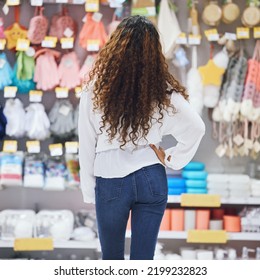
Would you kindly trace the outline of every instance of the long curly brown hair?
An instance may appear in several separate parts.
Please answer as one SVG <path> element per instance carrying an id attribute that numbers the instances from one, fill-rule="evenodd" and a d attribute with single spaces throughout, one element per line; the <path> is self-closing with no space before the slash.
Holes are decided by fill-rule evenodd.
<path id="1" fill-rule="evenodd" d="M 119 135 L 119 140 L 121 144 L 121 149 L 129 140 L 136 146 L 140 138 L 144 137 L 145 139 L 152 125 L 156 107 L 160 113 L 157 121 L 161 123 L 163 116 L 163 110 L 169 107 L 175 108 L 170 103 L 170 96 L 174 91 L 179 93 L 187 99 L 188 97 L 183 86 L 170 74 L 164 55 L 163 55 L 158 33 L 154 25 L 146 18 L 142 16 L 130 16 L 121 22 L 99 54 L 90 75 L 89 85 L 94 82 L 93 93 L 94 110 L 100 109 L 102 113 L 101 133 L 105 129 L 109 136 L 110 141 Z"/>

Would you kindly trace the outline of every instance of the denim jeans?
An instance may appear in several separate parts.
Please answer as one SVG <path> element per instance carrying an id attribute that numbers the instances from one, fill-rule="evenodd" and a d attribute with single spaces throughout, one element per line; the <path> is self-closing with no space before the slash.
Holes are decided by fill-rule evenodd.
<path id="1" fill-rule="evenodd" d="M 131 237 L 130 260 L 152 260 L 153 258 L 159 230 L 162 218 L 167 204 L 168 192 L 167 179 L 165 169 L 161 164 L 155 164 L 150 166 L 144 167 L 122 178 L 106 178 L 96 177 L 96 185 L 95 189 L 97 222 L 98 228 L 98 233 L 101 245 L 102 255 L 102 259 L 107 260 L 124 260 L 125 235 L 126 228 L 130 210 L 131 210 L 131 229 L 132 233 Z"/>

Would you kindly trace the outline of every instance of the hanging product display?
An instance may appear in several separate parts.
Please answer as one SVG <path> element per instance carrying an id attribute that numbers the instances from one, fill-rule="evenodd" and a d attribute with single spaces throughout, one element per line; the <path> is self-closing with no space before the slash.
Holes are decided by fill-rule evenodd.
<path id="1" fill-rule="evenodd" d="M 12 84 L 13 71 L 8 61 L 5 53 L 0 53 L 0 90 L 3 90 L 5 86 L 8 86 Z"/>
<path id="2" fill-rule="evenodd" d="M 63 37 L 71 37 L 76 38 L 77 29 L 77 25 L 73 18 L 70 16 L 69 16 L 67 8 L 66 8 L 63 6 L 60 14 L 57 14 L 52 17 L 50 30 L 49 35 L 52 36 L 56 37 L 59 39 L 61 39 Z"/>
<path id="3" fill-rule="evenodd" d="M 26 109 L 25 124 L 25 128 L 26 136 L 30 138 L 30 139 L 43 140 L 47 139 L 50 135 L 50 130 L 49 132 L 50 124 L 48 117 L 46 113 L 43 105 L 39 103 L 35 103 L 37 104 L 30 104 Z"/>
<path id="4" fill-rule="evenodd" d="M 75 52 L 74 51 L 67 54 L 64 54 L 59 65 L 58 70 L 59 75 L 60 83 L 59 83 L 61 87 L 65 87 L 69 89 L 75 88 L 76 86 L 80 85 L 80 81 L 79 70 L 80 72 L 79 60 Z"/>
<path id="5" fill-rule="evenodd" d="M 35 9 L 35 13 L 34 17 L 30 20 L 27 37 L 33 44 L 41 44 L 41 43 L 44 39 L 47 33 L 48 27 L 48 20 L 43 14 L 44 7 L 36 7 Z"/>
<path id="6" fill-rule="evenodd" d="M 16 46 L 17 40 L 20 39 L 26 39 L 27 37 L 27 29 L 19 24 L 19 19 L 20 15 L 19 8 L 17 5 L 14 9 L 15 15 L 15 22 L 10 26 L 5 29 L 4 33 L 7 40 L 7 48 L 10 49 L 14 49 Z"/>
<path id="7" fill-rule="evenodd" d="M 93 15 L 91 13 L 87 13 L 86 17 L 86 21 L 83 26 L 80 32 L 79 37 L 79 43 L 82 48 L 86 49 L 89 41 L 94 40 L 98 42 L 99 48 L 102 48 L 105 44 L 107 40 L 107 36 L 104 25 L 101 21 L 97 22 L 97 21 L 93 19 Z"/>
<path id="8" fill-rule="evenodd" d="M 66 162 L 67 172 L 67 186 L 70 188 L 78 188 L 80 183 L 79 176 L 79 162 L 78 155 L 76 154 L 66 154 L 65 158 Z"/>
<path id="9" fill-rule="evenodd" d="M 202 19 L 204 22 L 206 24 L 210 26 L 217 26 L 220 22 L 222 15 L 222 11 L 217 2 L 216 1 L 212 1 L 210 0 L 206 6 L 205 7 L 202 14 Z"/>
<path id="10" fill-rule="evenodd" d="M 190 14 L 188 20 L 189 29 L 189 33 L 193 34 L 194 35 L 200 35 L 200 28 L 198 20 L 198 11 L 196 7 L 196 3 L 198 3 L 194 0 L 188 0 L 188 7 L 190 10 Z"/>
<path id="11" fill-rule="evenodd" d="M 29 154 L 25 156 L 24 165 L 24 172 L 23 185 L 24 187 L 33 188 L 43 188 L 44 186 L 44 177 L 45 179 L 43 157 L 41 154 Z"/>
<path id="12" fill-rule="evenodd" d="M 49 113 L 49 119 L 51 124 L 50 129 L 51 132 L 53 136 L 58 138 L 65 139 L 69 139 L 74 136 L 75 126 L 73 111 L 73 107 L 69 100 L 57 100 Z"/>
<path id="13" fill-rule="evenodd" d="M 260 14 L 259 5 L 259 1 L 253 0 L 248 0 L 247 3 L 248 3 L 248 7 L 243 12 L 241 20 L 244 25 L 248 27 L 253 27 L 258 25 L 260 21 Z"/>
<path id="14" fill-rule="evenodd" d="M 41 49 L 40 51 L 36 52 L 35 56 L 36 60 L 35 72 L 34 77 L 34 81 L 38 84 L 36 85 L 37 89 L 39 89 L 47 91 L 47 90 L 51 90 L 57 86 L 59 85 L 59 78 L 58 67 L 56 62 L 56 58 L 60 57 L 60 53 L 56 51 L 48 49 Z"/>
<path id="15" fill-rule="evenodd" d="M 94 63 L 97 56 L 98 55 L 88 55 L 83 64 L 80 70 L 79 76 L 81 81 L 81 83 L 85 83 L 89 81 L 89 72 L 90 72 L 92 68 Z"/>
<path id="16" fill-rule="evenodd" d="M 202 115 L 203 105 L 203 86 L 201 77 L 199 72 L 197 68 L 197 47 L 193 45 L 192 50 L 192 66 L 190 70 L 188 71 L 187 76 L 187 91 L 189 95 L 189 100 L 194 109 L 201 115 Z"/>
<path id="17" fill-rule="evenodd" d="M 35 67 L 35 61 L 33 57 L 29 56 L 24 51 L 20 51 L 16 53 L 16 55 L 17 59 L 14 68 L 14 72 L 12 86 L 17 86 L 19 94 L 20 93 L 27 93 L 31 90 L 35 89 L 35 84 L 33 80 L 34 73 Z"/>
<path id="18" fill-rule="evenodd" d="M 8 136 L 16 138 L 24 137 L 25 133 L 25 113 L 22 102 L 18 99 L 17 98 L 15 99 L 8 99 L 5 104 L 4 111 L 3 111 L 5 116 L 7 120 L 6 133 Z"/>
<path id="19" fill-rule="evenodd" d="M 240 14 L 240 10 L 238 5 L 231 0 L 225 0 L 224 3 L 224 5 L 222 7 L 222 21 L 227 24 L 230 24 L 234 22 L 238 18 Z"/>
<path id="20" fill-rule="evenodd" d="M 168 1 L 169 0 L 162 0 L 160 6 L 160 10 L 158 18 L 158 28 L 160 36 L 160 38 L 164 54 L 167 59 L 171 59 L 173 56 L 173 52 L 176 45 L 176 40 L 180 34 L 181 32 L 176 16 L 174 12 L 170 7 Z"/>
<path id="21" fill-rule="evenodd" d="M 201 75 L 202 81 L 204 88 L 204 106 L 209 108 L 213 108 L 217 105 L 219 98 L 220 85 L 221 85 L 223 74 L 224 74 L 228 64 L 229 58 L 225 48 L 223 50 L 218 53 L 212 58 L 208 61 L 208 63 L 204 66 L 199 67 L 199 71 Z"/>

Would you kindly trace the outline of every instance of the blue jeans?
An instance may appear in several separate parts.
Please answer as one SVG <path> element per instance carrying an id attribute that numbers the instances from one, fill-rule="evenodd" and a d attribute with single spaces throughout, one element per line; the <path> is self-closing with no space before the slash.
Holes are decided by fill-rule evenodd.
<path id="1" fill-rule="evenodd" d="M 98 233 L 101 245 L 102 255 L 103 260 L 124 260 L 125 234 L 126 228 L 130 210 L 131 210 L 131 228 L 132 234 L 131 239 L 130 260 L 152 260 L 153 258 L 159 230 L 162 218 L 167 204 L 168 192 L 167 179 L 165 169 L 161 164 L 155 164 L 140 169 L 122 178 L 105 178 L 97 177 L 95 190 L 96 200 L 96 210 L 98 229 Z"/>

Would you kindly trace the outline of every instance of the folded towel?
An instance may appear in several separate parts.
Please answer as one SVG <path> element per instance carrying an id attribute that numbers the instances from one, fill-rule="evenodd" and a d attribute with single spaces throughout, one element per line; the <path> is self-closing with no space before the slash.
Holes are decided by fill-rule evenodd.
<path id="1" fill-rule="evenodd" d="M 251 193 L 252 192 L 245 190 L 247 191 L 243 190 L 230 190 L 230 197 L 244 197 L 242 198 L 247 197 L 249 197 Z"/>
<path id="2" fill-rule="evenodd" d="M 186 188 L 169 188 L 168 191 L 168 195 L 179 195 L 183 193 L 186 193 Z"/>
<path id="3" fill-rule="evenodd" d="M 208 182 L 207 184 L 207 188 L 210 189 L 219 189 L 220 191 L 223 190 L 228 190 L 228 188 L 229 184 L 226 182 Z"/>
<path id="4" fill-rule="evenodd" d="M 195 194 L 206 194 L 207 193 L 207 189 L 205 188 L 187 188 L 187 193 L 192 194 L 190 193 Z"/>
<path id="5" fill-rule="evenodd" d="M 208 173 L 204 171 L 184 171 L 183 170 L 182 175 L 185 179 L 198 180 L 206 180 Z"/>
<path id="6" fill-rule="evenodd" d="M 221 197 L 225 198 L 229 197 L 229 191 L 227 190 L 211 189 L 208 189 L 208 194 L 216 195 L 220 195 Z"/>
<path id="7" fill-rule="evenodd" d="M 240 184 L 244 183 L 248 183 L 249 185 L 250 181 L 250 177 L 248 175 L 242 174 L 229 174 L 228 177 L 228 181 L 231 183 L 238 183 Z"/>
<path id="8" fill-rule="evenodd" d="M 212 174 L 208 174 L 207 180 L 208 182 L 219 183 L 224 183 L 228 182 L 228 176 L 227 174 L 223 174 L 211 173 Z"/>
<path id="9" fill-rule="evenodd" d="M 251 193 L 252 196 L 256 197 L 260 197 L 260 190 L 252 190 Z"/>
<path id="10" fill-rule="evenodd" d="M 186 180 L 185 183 L 186 187 L 189 188 L 206 188 L 207 186 L 207 181 L 205 180 Z"/>
<path id="11" fill-rule="evenodd" d="M 228 186 L 229 189 L 232 190 L 244 190 L 249 191 L 250 189 L 250 184 L 246 183 L 245 184 L 241 183 L 242 184 L 238 183 L 229 183 Z"/>
<path id="12" fill-rule="evenodd" d="M 184 167 L 184 170 L 187 171 L 196 171 L 194 170 L 199 171 L 203 171 L 205 168 L 205 164 L 201 162 L 197 162 L 193 161 L 195 162 L 191 162 Z"/>
<path id="13" fill-rule="evenodd" d="M 183 187 L 184 189 L 185 185 L 185 180 L 183 178 L 169 177 L 167 179 L 169 189 L 170 188 L 178 188 Z"/>

